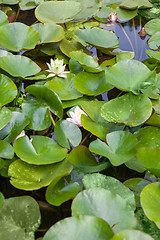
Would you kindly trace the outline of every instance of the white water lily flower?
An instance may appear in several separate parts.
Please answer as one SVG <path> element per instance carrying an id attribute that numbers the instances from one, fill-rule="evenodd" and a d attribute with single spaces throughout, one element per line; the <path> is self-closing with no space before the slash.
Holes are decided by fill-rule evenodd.
<path id="1" fill-rule="evenodd" d="M 79 127 L 82 127 L 81 120 L 81 115 L 83 114 L 87 116 L 88 116 L 86 113 L 77 106 L 74 111 L 75 112 L 69 112 L 69 113 L 71 117 L 72 118 L 67 118 L 66 120 L 71 122 L 75 124 Z"/>
<path id="2" fill-rule="evenodd" d="M 48 65 L 49 70 L 46 70 L 46 71 L 51 73 L 47 76 L 48 78 L 51 77 L 58 76 L 64 78 L 68 77 L 64 74 L 69 73 L 69 71 L 65 71 L 65 66 L 67 65 L 63 65 L 63 60 L 64 59 L 60 60 L 58 58 L 55 60 L 51 59 L 50 61 L 50 65 L 49 63 L 45 63 Z"/>

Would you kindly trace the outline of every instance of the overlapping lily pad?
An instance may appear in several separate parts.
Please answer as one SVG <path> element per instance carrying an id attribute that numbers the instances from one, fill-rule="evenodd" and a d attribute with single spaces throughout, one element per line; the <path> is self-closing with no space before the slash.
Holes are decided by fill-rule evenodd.
<path id="1" fill-rule="evenodd" d="M 39 39 L 39 35 L 37 31 L 31 27 L 19 22 L 15 22 L 15 23 L 6 24 L 0 27 L 0 44 L 4 47 L 12 51 L 19 51 L 23 49 L 31 49 L 35 48 L 36 44 L 37 44 Z"/>
<path id="2" fill-rule="evenodd" d="M 122 131 L 116 131 L 108 134 L 107 133 L 106 140 L 107 144 L 104 142 L 103 142 L 98 139 L 92 142 L 91 143 L 89 147 L 90 151 L 103 156 L 107 157 L 114 166 L 117 166 L 122 164 L 125 162 L 126 162 L 134 157 L 136 152 L 135 151 L 135 146 L 137 141 L 135 137 L 135 136 L 128 132 Z"/>
<path id="3" fill-rule="evenodd" d="M 0 26 L 8 23 L 8 18 L 6 14 L 2 11 L 0 9 Z"/>
<path id="4" fill-rule="evenodd" d="M 2 140 L 0 140 L 0 158 L 12 159 L 14 155 L 14 151 L 12 146 L 7 142 Z"/>
<path id="5" fill-rule="evenodd" d="M 15 141 L 14 145 L 14 149 L 17 156 L 19 157 L 24 161 L 31 164 L 39 165 L 55 163 L 61 161 L 66 157 L 67 153 L 67 149 L 65 148 L 60 147 L 56 142 L 56 141 L 50 138 L 42 136 L 31 136 L 31 142 L 27 136 L 23 137 L 19 138 Z"/>
<path id="6" fill-rule="evenodd" d="M 87 215 L 99 217 L 105 220 L 112 228 L 114 232 L 117 232 L 124 229 L 131 229 L 135 228 L 136 224 L 136 221 L 134 217 L 134 211 L 130 209 L 130 206 L 128 206 L 127 202 L 118 195 L 111 192 L 105 189 L 99 188 L 92 188 L 83 191 L 79 193 L 73 201 L 72 206 L 72 216 Z"/>
<path id="7" fill-rule="evenodd" d="M 18 197 L 6 199 L 2 209 L 0 213 L 0 238 L 3 239 L 9 240 L 10 239 L 25 240 L 34 239 L 34 234 L 35 232 L 38 228 L 40 224 L 41 218 L 39 207 L 36 201 L 32 198 L 28 196 L 24 196 L 22 197 Z"/>
<path id="8" fill-rule="evenodd" d="M 140 0 L 142 1 L 138 0 L 124 0 L 120 5 L 121 8 L 129 9 L 132 10 L 137 8 L 141 9 L 150 8 L 153 6 L 148 0 Z"/>
<path id="9" fill-rule="evenodd" d="M 159 61 L 160 61 L 160 52 L 158 52 L 150 50 L 146 50 L 146 54 L 150 57 L 155 59 Z"/>
<path id="10" fill-rule="evenodd" d="M 145 28 L 146 32 L 150 35 L 152 35 L 160 31 L 160 19 L 153 19 L 151 20 L 145 24 Z"/>
<path id="11" fill-rule="evenodd" d="M 145 96 L 141 94 L 136 96 L 130 93 L 129 93 L 115 99 L 111 100 L 103 105 L 101 111 L 101 116 L 108 121 L 111 122 L 123 123 L 129 126 L 137 126 L 145 122 L 150 116 L 152 112 L 152 104 L 148 97 Z"/>
<path id="12" fill-rule="evenodd" d="M 50 2 L 45 2 L 41 4 L 36 8 L 35 13 L 36 16 L 39 21 L 43 22 L 47 22 L 64 23 L 69 21 L 73 19 L 79 13 L 81 9 L 81 5 L 79 2 L 73 1 L 52 1 Z"/>
<path id="13" fill-rule="evenodd" d="M 104 220 L 97 217 L 91 216 L 75 216 L 73 217 L 67 218 L 59 222 L 52 226 L 44 236 L 44 240 L 51 240 L 49 239 L 60 240 L 60 239 L 67 240 L 74 239 L 79 240 L 86 239 L 91 240 L 89 239 L 96 240 L 98 237 L 98 240 L 108 240 L 113 236 L 113 232 L 108 223 L 104 221 Z"/>
<path id="14" fill-rule="evenodd" d="M 160 43 L 160 31 L 156 33 L 149 39 L 148 44 L 150 48 L 155 50 L 159 49 Z"/>
<path id="15" fill-rule="evenodd" d="M 134 239 L 139 240 L 152 240 L 154 239 L 150 236 L 149 235 L 137 230 L 123 230 L 125 231 L 121 231 L 114 235 L 111 239 L 112 240 L 136 240 Z"/>
<path id="16" fill-rule="evenodd" d="M 66 175 L 67 175 L 71 172 L 72 168 L 71 164 L 66 160 L 63 161 L 59 163 L 51 164 L 40 166 L 28 164 L 23 161 L 19 160 L 15 160 L 9 167 L 8 174 L 11 178 L 10 179 L 11 184 L 15 187 L 19 189 L 28 190 L 32 190 L 39 189 L 48 185 L 53 181 L 57 182 L 57 178 L 61 178 Z"/>

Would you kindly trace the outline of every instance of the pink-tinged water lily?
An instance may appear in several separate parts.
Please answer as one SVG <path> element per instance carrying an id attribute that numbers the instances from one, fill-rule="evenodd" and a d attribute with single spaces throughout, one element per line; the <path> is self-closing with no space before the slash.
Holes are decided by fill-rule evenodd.
<path id="1" fill-rule="evenodd" d="M 117 13 L 113 11 L 114 12 L 110 13 L 109 17 L 109 21 L 112 23 L 116 22 L 117 20 Z"/>
<path id="2" fill-rule="evenodd" d="M 68 77 L 65 75 L 70 72 L 69 71 L 65 71 L 65 66 L 67 65 L 63 65 L 63 60 L 64 59 L 60 60 L 58 58 L 55 60 L 51 59 L 50 61 L 50 65 L 49 63 L 45 63 L 48 65 L 49 70 L 46 70 L 46 71 L 51 73 L 47 76 L 48 78 L 51 77 L 58 76 L 64 78 Z"/>
<path id="3" fill-rule="evenodd" d="M 86 113 L 77 106 L 74 111 L 75 112 L 69 112 L 69 113 L 71 117 L 72 118 L 67 118 L 66 120 L 71 122 L 75 124 L 79 127 L 82 127 L 81 120 L 81 115 L 83 114 L 87 116 L 88 116 Z"/>

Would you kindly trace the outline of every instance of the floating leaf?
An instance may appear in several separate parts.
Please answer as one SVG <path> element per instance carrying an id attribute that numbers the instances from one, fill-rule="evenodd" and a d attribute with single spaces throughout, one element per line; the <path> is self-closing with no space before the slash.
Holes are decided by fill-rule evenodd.
<path id="1" fill-rule="evenodd" d="M 67 175 L 71 172 L 72 168 L 71 164 L 66 160 L 63 161 L 59 163 L 51 164 L 40 166 L 28 164 L 20 160 L 17 160 L 10 164 L 8 171 L 8 175 L 11 177 L 10 181 L 13 186 L 19 189 L 26 190 L 32 190 L 39 189 L 43 187 L 48 186 L 54 179 L 57 183 L 56 178 L 61 178 L 66 175 Z"/>
<path id="2" fill-rule="evenodd" d="M 117 232 L 124 229 L 130 229 L 135 228 L 136 225 L 136 221 L 134 217 L 134 211 L 130 209 L 130 207 L 125 200 L 120 197 L 120 196 L 109 191 L 105 189 L 99 188 L 90 188 L 92 189 L 85 190 L 81 192 L 77 195 L 73 201 L 72 206 L 72 214 L 73 216 L 82 215 L 87 215 L 99 217 L 103 219 L 107 222 L 108 222 L 114 231 L 115 232 Z"/>
<path id="3" fill-rule="evenodd" d="M 50 138 L 42 136 L 31 136 L 32 142 L 31 142 L 27 136 L 26 136 L 19 138 L 15 141 L 14 145 L 14 149 L 17 156 L 21 158 L 21 160 L 22 160 L 28 163 L 38 165 L 48 164 L 55 163 L 61 161 L 65 158 L 67 153 L 67 149 L 60 147 L 56 142 L 56 141 Z"/>
<path id="4" fill-rule="evenodd" d="M 15 23 L 6 24 L 0 27 L 0 43 L 3 47 L 12 51 L 19 51 L 23 49 L 31 49 L 35 48 L 36 44 L 38 43 L 39 35 L 37 31 L 31 27 L 19 22 L 13 22 Z"/>
<path id="5" fill-rule="evenodd" d="M 60 42 L 59 46 L 62 52 L 69 57 L 70 57 L 70 52 L 75 51 L 81 50 L 82 52 L 82 49 L 85 53 L 87 51 L 82 44 L 79 43 L 79 42 L 67 40 L 65 39 Z"/>
<path id="6" fill-rule="evenodd" d="M 155 82 L 155 78 L 156 76 L 154 71 L 152 72 L 142 63 L 136 60 L 124 60 L 119 62 L 111 67 L 107 69 L 106 74 L 107 81 L 111 84 L 118 88 L 122 90 L 134 92 L 132 93 L 137 94 L 140 90 L 145 88 L 149 86 Z"/>
<path id="7" fill-rule="evenodd" d="M 133 18 L 137 15 L 137 9 L 135 10 L 130 10 L 126 9 L 128 10 L 118 7 L 116 9 L 118 19 L 121 21 L 127 21 Z"/>
<path id="8" fill-rule="evenodd" d="M 43 23 L 38 23 L 32 26 L 38 31 L 39 34 L 39 37 L 40 43 L 57 42 L 61 41 L 64 37 L 64 29 L 59 25 L 52 23 L 47 23 L 41 24 Z"/>
<path id="9" fill-rule="evenodd" d="M 14 151 L 12 146 L 7 142 L 2 140 L 0 140 L 0 158 L 12 159 L 14 155 Z"/>
<path id="10" fill-rule="evenodd" d="M 40 131 L 48 128 L 51 124 L 51 120 L 50 118 L 48 105 L 46 103 L 45 104 L 43 100 L 37 99 L 36 98 L 31 96 L 32 95 L 27 95 L 24 99 L 22 105 L 22 113 L 23 113 L 29 118 L 30 122 L 28 126 L 28 128 L 29 128 L 36 131 Z"/>
<path id="11" fill-rule="evenodd" d="M 75 147 L 79 145 L 82 139 L 82 134 L 79 128 L 73 123 L 66 120 L 61 120 L 63 121 L 58 121 L 55 126 L 55 130 L 54 132 L 58 143 L 63 147 L 70 149 L 69 141 L 74 147 Z"/>
<path id="12" fill-rule="evenodd" d="M 0 191 L 0 210 L 1 210 L 4 204 L 5 200 L 5 199 L 2 193 Z"/>
<path id="13" fill-rule="evenodd" d="M 74 84 L 77 90 L 82 93 L 88 95 L 92 96 L 93 95 L 97 95 L 108 91 L 112 89 L 114 87 L 110 84 L 109 84 L 105 76 L 105 74 L 104 72 L 96 73 L 80 72 L 79 75 L 78 73 L 74 79 Z"/>
<path id="14" fill-rule="evenodd" d="M 3 24 L 8 24 L 8 17 L 4 12 L 0 10 L 0 26 L 5 25 Z"/>
<path id="15" fill-rule="evenodd" d="M 10 239 L 25 240 L 29 240 L 34 239 L 34 233 L 38 228 L 40 224 L 41 218 L 39 207 L 37 203 L 34 199 L 29 196 L 24 196 L 20 197 L 17 197 L 6 199 L 2 209 L 0 212 L 0 238 L 3 239 L 9 240 Z"/>
<path id="16" fill-rule="evenodd" d="M 13 81 L 9 78 L 6 76 L 2 74 L 0 74 L 0 108 L 4 105 L 10 102 L 16 97 L 17 93 L 17 88 Z"/>
<path id="17" fill-rule="evenodd" d="M 140 197 L 142 207 L 146 215 L 150 220 L 155 222 L 158 228 L 160 228 L 160 183 L 158 182 L 147 185 L 142 191 Z"/>
<path id="18" fill-rule="evenodd" d="M 7 4 L 12 5 L 13 3 L 13 5 L 19 3 L 19 1 L 17 0 L 0 0 L 0 3 L 5 4 Z"/>
<path id="19" fill-rule="evenodd" d="M 153 5 L 147 0 L 140 0 L 142 1 L 138 0 L 124 0 L 120 5 L 121 8 L 129 9 L 132 10 L 136 8 L 142 9 L 145 8 L 151 8 Z"/>
<path id="20" fill-rule="evenodd" d="M 0 68 L 1 68 L 7 72 L 11 75 L 17 77 L 25 77 L 29 76 L 34 75 L 40 72 L 40 67 L 30 59 L 24 56 L 16 55 L 7 55 L 9 56 L 1 57 L 0 58 Z"/>
<path id="21" fill-rule="evenodd" d="M 149 38 L 148 44 L 150 48 L 155 50 L 159 49 L 160 43 L 160 32 L 155 33 L 150 39 Z"/>
<path id="22" fill-rule="evenodd" d="M 160 52 L 158 52 L 150 50 L 146 50 L 146 54 L 151 58 L 153 58 L 159 61 L 160 61 Z"/>
<path id="23" fill-rule="evenodd" d="M 126 162 L 134 157 L 135 153 L 135 146 L 137 141 L 135 137 L 135 136 L 128 132 L 122 131 L 116 131 L 108 134 L 107 133 L 106 140 L 107 144 L 103 142 L 98 139 L 92 142 L 91 143 L 89 147 L 90 151 L 103 156 L 108 157 L 113 166 L 118 166 Z"/>
<path id="24" fill-rule="evenodd" d="M 51 90 L 55 92 L 59 96 L 61 100 L 70 100 L 79 98 L 83 96 L 75 87 L 74 84 L 74 80 L 73 82 L 75 75 L 70 73 L 68 73 L 66 78 L 54 77 L 51 81 L 47 81 L 45 84 L 46 87 Z"/>
<path id="25" fill-rule="evenodd" d="M 54 1 L 49 2 L 46 2 L 42 3 L 36 8 L 35 13 L 37 19 L 42 22 L 49 22 L 54 23 L 52 22 L 59 23 L 64 23 L 74 19 L 74 15 L 75 16 L 79 13 L 81 9 L 81 5 L 79 2 L 71 1 Z M 59 14 L 60 13 L 62 14 Z"/>
<path id="26" fill-rule="evenodd" d="M 12 117 L 12 113 L 8 108 L 4 107 L 0 110 L 0 130 L 6 126 L 10 121 Z"/>
<path id="27" fill-rule="evenodd" d="M 64 240 L 68 240 L 73 239 L 80 240 L 84 239 L 93 240 L 99 239 L 97 240 L 108 240 L 113 236 L 113 232 L 107 222 L 106 222 L 102 219 L 96 217 L 90 216 L 76 216 L 68 218 L 67 218 L 59 222 L 52 226 L 44 236 L 44 240 L 48 240 L 52 239 L 57 240 L 63 239 Z"/>
<path id="28" fill-rule="evenodd" d="M 121 231 L 114 235 L 110 240 L 135 240 L 135 239 L 138 240 L 155 240 L 150 236 L 149 235 L 137 230 L 123 230 L 125 231 Z"/>
<path id="29" fill-rule="evenodd" d="M 116 48 L 119 43 L 119 41 L 117 37 L 111 32 L 98 28 L 90 28 L 92 29 L 77 30 L 75 33 L 76 36 L 82 41 L 97 47 L 104 48 Z"/>
<path id="30" fill-rule="evenodd" d="M 145 27 L 144 25 L 146 32 L 150 35 L 152 35 L 160 31 L 160 19 L 155 19 L 151 20 L 145 24 Z"/>
<path id="31" fill-rule="evenodd" d="M 44 102 L 49 107 L 50 111 L 57 115 L 60 119 L 61 118 L 63 117 L 63 113 L 62 104 L 57 94 L 50 90 L 46 87 L 42 85 L 30 85 L 24 90 L 27 92 L 33 95 Z"/>
<path id="32" fill-rule="evenodd" d="M 135 198 L 133 192 L 130 191 L 129 188 L 125 188 L 127 187 L 115 178 L 108 176 L 103 175 L 98 173 L 92 173 L 94 174 L 89 174 L 84 176 L 82 180 L 85 189 L 96 188 L 103 188 L 112 192 L 113 193 L 117 194 L 125 200 L 127 201 L 131 208 L 131 209 L 135 210 Z"/>
<path id="33" fill-rule="evenodd" d="M 129 93 L 115 99 L 111 100 L 103 105 L 102 107 L 101 114 L 103 118 L 110 122 L 114 122 L 123 123 L 130 126 L 137 126 L 145 122 L 150 116 L 152 112 L 152 104 L 148 97 L 145 96 L 141 94 L 136 96 L 130 93 Z"/>
<path id="34" fill-rule="evenodd" d="M 82 186 L 76 182 L 68 182 L 68 178 L 66 177 L 64 177 L 61 179 L 55 184 L 55 181 L 51 182 L 51 183 L 48 187 L 46 191 L 46 201 L 55 206 L 59 206 L 66 201 L 70 199 L 75 197 L 78 193 L 79 192 L 82 190 Z"/>

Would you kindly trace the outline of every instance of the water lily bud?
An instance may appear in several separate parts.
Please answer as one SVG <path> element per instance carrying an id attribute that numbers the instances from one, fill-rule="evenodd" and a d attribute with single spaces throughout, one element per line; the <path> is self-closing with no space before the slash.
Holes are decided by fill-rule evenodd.
<path id="1" fill-rule="evenodd" d="M 111 12 L 113 13 L 110 13 L 109 17 L 109 21 L 112 23 L 116 22 L 117 20 L 117 13 L 115 12 Z"/>
<path id="2" fill-rule="evenodd" d="M 139 33 L 140 36 L 146 36 L 147 32 L 146 34 L 146 31 L 144 27 L 142 27 Z"/>
<path id="3" fill-rule="evenodd" d="M 79 127 L 82 127 L 81 120 L 81 115 L 83 114 L 87 116 L 88 116 L 86 113 L 77 106 L 74 111 L 75 112 L 69 112 L 71 117 L 72 118 L 67 118 L 66 120 L 71 122 L 75 124 Z"/>

